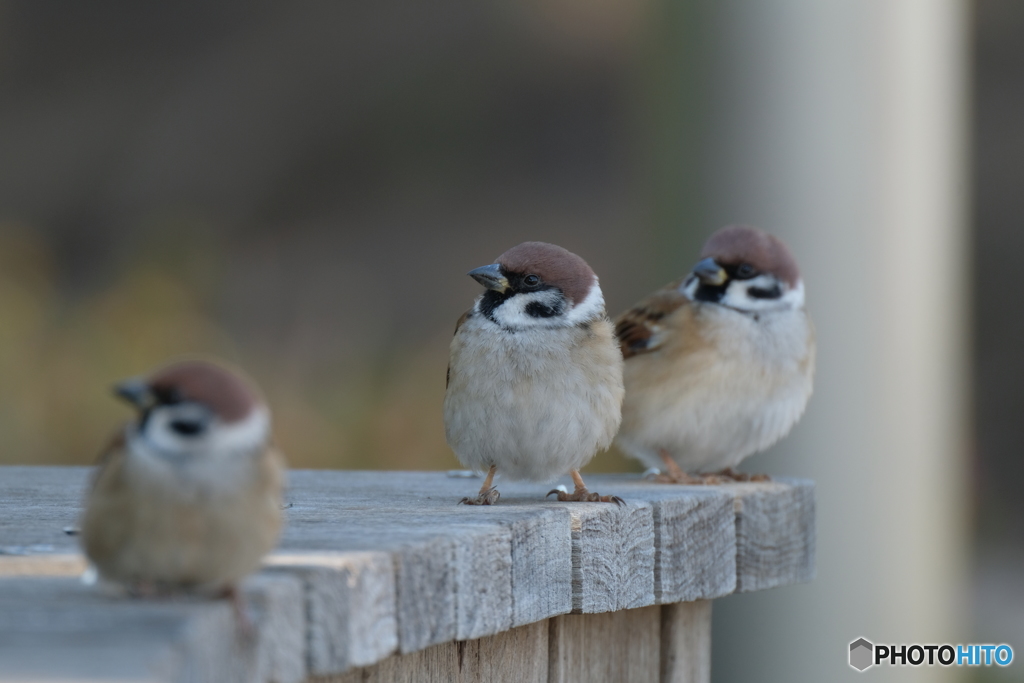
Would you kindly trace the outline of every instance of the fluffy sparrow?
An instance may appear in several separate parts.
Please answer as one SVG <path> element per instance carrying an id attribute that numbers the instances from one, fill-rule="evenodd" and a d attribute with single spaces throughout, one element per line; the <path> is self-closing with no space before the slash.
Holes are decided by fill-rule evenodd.
<path id="1" fill-rule="evenodd" d="M 123 585 L 136 595 L 182 590 L 219 593 L 235 598 L 235 609 L 241 609 L 235 584 L 259 566 L 262 556 L 275 545 L 282 525 L 282 491 L 285 475 L 284 461 L 269 443 L 270 413 L 254 387 L 231 370 L 206 361 L 190 360 L 169 365 L 144 378 L 131 379 L 116 386 L 116 393 L 138 409 L 138 418 L 125 426 L 102 455 L 87 500 L 81 528 L 82 546 L 102 579 Z"/>
<path id="2" fill-rule="evenodd" d="M 496 471 L 513 480 L 547 481 L 569 471 L 576 486 L 572 494 L 556 489 L 559 500 L 621 502 L 617 497 L 588 492 L 578 471 L 601 449 L 609 447 L 619 426 L 623 393 L 622 360 L 596 275 L 582 258 L 560 247 L 542 242 L 525 242 L 505 252 L 493 263 L 467 273 L 487 289 L 459 320 L 451 345 L 444 413 L 447 441 L 463 465 L 488 473 L 477 497 L 462 500 L 468 504 L 494 504 L 500 495 L 491 485 Z"/>
<path id="3" fill-rule="evenodd" d="M 622 315 L 615 324 L 625 362 L 626 394 L 617 445 L 627 454 L 664 471 L 659 480 L 683 483 L 699 483 L 685 473 L 717 472 L 721 477 L 744 480 L 751 478 L 732 470 L 746 457 L 769 447 L 786 435 L 802 415 L 811 394 L 815 361 L 815 337 L 812 323 L 804 308 L 804 286 L 792 253 L 778 238 L 752 227 L 729 226 L 710 236 L 691 274 L 659 290 Z"/>

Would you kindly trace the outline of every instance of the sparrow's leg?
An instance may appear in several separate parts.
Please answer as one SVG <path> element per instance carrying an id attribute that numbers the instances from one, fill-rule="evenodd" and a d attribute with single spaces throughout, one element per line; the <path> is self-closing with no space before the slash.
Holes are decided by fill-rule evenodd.
<path id="1" fill-rule="evenodd" d="M 473 498 L 465 497 L 460 502 L 461 504 L 474 505 L 493 505 L 499 500 L 500 494 L 497 489 L 492 487 L 492 482 L 498 466 L 492 465 L 490 468 L 477 497 Z"/>
<path id="2" fill-rule="evenodd" d="M 232 610 L 237 625 L 241 634 L 246 638 L 252 638 L 256 632 L 255 627 L 249 616 L 246 602 L 242 593 L 236 585 L 230 585 L 224 589 L 223 596 L 231 602 Z"/>
<path id="3" fill-rule="evenodd" d="M 655 477 L 653 481 L 661 483 L 668 483 L 692 485 L 700 485 L 706 483 L 703 479 L 690 476 L 684 471 L 679 466 L 666 449 L 660 449 L 659 454 L 665 465 L 665 471 Z"/>
<path id="4" fill-rule="evenodd" d="M 617 496 L 603 495 L 593 492 L 589 492 L 578 470 L 571 470 L 570 473 L 574 482 L 575 488 L 574 492 L 570 494 L 559 489 L 554 489 L 546 495 L 557 494 L 558 501 L 599 502 L 612 502 L 618 505 L 624 505 L 624 500 Z"/>
<path id="5" fill-rule="evenodd" d="M 736 482 L 762 482 L 771 481 L 769 475 L 763 474 L 750 474 L 738 471 L 729 466 L 720 471 L 703 476 L 706 483 L 715 484 L 731 481 Z"/>

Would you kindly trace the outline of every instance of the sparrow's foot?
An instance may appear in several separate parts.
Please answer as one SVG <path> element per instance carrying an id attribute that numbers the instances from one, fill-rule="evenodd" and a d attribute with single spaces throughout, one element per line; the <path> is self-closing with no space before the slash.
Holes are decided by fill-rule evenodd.
<path id="1" fill-rule="evenodd" d="M 707 484 L 718 484 L 734 482 L 764 482 L 771 481 L 770 475 L 764 474 L 749 474 L 744 472 L 740 472 L 730 467 L 728 467 L 720 471 L 702 476 Z"/>
<path id="2" fill-rule="evenodd" d="M 658 473 L 649 480 L 659 483 L 689 485 L 702 485 L 706 483 L 704 479 L 692 476 L 679 469 L 678 474 L 668 473 Z"/>
<path id="3" fill-rule="evenodd" d="M 587 502 L 601 502 L 614 503 L 619 506 L 624 505 L 624 500 L 617 496 L 605 495 L 601 495 L 595 492 L 591 492 L 585 488 L 576 488 L 572 494 L 561 489 L 557 488 L 550 491 L 546 497 L 556 493 L 558 501 Z"/>
<path id="4" fill-rule="evenodd" d="M 658 483 L 678 484 L 687 485 L 701 485 L 706 483 L 702 478 L 694 477 L 686 473 L 671 456 L 668 452 L 663 450 L 659 454 L 665 465 L 665 471 L 654 476 L 652 480 Z"/>
<path id="5" fill-rule="evenodd" d="M 237 587 L 232 585 L 224 589 L 223 596 L 231 602 L 232 610 L 240 635 L 247 640 L 254 638 L 256 634 L 256 628 L 249 615 L 246 602 L 242 593 Z"/>
<path id="6" fill-rule="evenodd" d="M 460 502 L 460 504 L 471 505 L 493 505 L 497 503 L 500 497 L 500 493 L 495 487 L 490 487 L 485 490 L 480 492 L 477 496 L 472 498 L 468 497 L 463 498 Z"/>

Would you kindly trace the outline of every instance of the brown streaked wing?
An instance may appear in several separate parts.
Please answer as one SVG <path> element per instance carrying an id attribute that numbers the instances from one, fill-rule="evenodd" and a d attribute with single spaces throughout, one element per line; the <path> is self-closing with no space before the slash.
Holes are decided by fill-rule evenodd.
<path id="1" fill-rule="evenodd" d="M 463 324 L 472 314 L 474 308 L 471 308 L 464 313 L 457 321 L 453 336 L 456 335 Z M 450 382 L 450 372 L 451 368 L 449 362 L 446 372 L 446 390 Z"/>
<path id="2" fill-rule="evenodd" d="M 125 435 L 124 437 L 125 428 L 122 427 L 110 438 L 106 446 L 97 457 L 94 464 L 94 469 L 91 476 L 91 483 L 90 490 L 93 490 L 104 471 L 112 462 L 116 460 L 116 464 L 120 465 L 120 458 L 123 454 L 126 444 Z"/>
<path id="3" fill-rule="evenodd" d="M 657 349 L 662 342 L 658 335 L 661 320 L 669 314 L 690 302 L 678 289 L 683 280 L 679 280 L 670 284 L 655 292 L 624 313 L 616 320 L 615 331 L 620 343 L 622 354 L 625 359 Z"/>

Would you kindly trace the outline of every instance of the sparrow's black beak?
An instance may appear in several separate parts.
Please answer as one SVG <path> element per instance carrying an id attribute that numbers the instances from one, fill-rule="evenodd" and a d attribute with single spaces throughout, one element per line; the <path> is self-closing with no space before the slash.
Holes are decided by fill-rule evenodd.
<path id="1" fill-rule="evenodd" d="M 116 384 L 114 388 L 115 395 L 130 403 L 140 410 L 144 410 L 150 407 L 153 401 L 153 394 L 148 384 L 143 379 L 133 378 Z"/>
<path id="2" fill-rule="evenodd" d="M 713 258 L 705 258 L 694 267 L 693 272 L 701 281 L 704 284 L 715 286 L 720 286 L 728 280 L 728 274 Z"/>
<path id="3" fill-rule="evenodd" d="M 470 271 L 467 274 L 473 278 L 479 283 L 488 289 L 504 293 L 509 290 L 509 283 L 506 277 L 502 275 L 498 264 L 490 264 L 492 265 L 483 266 Z"/>

